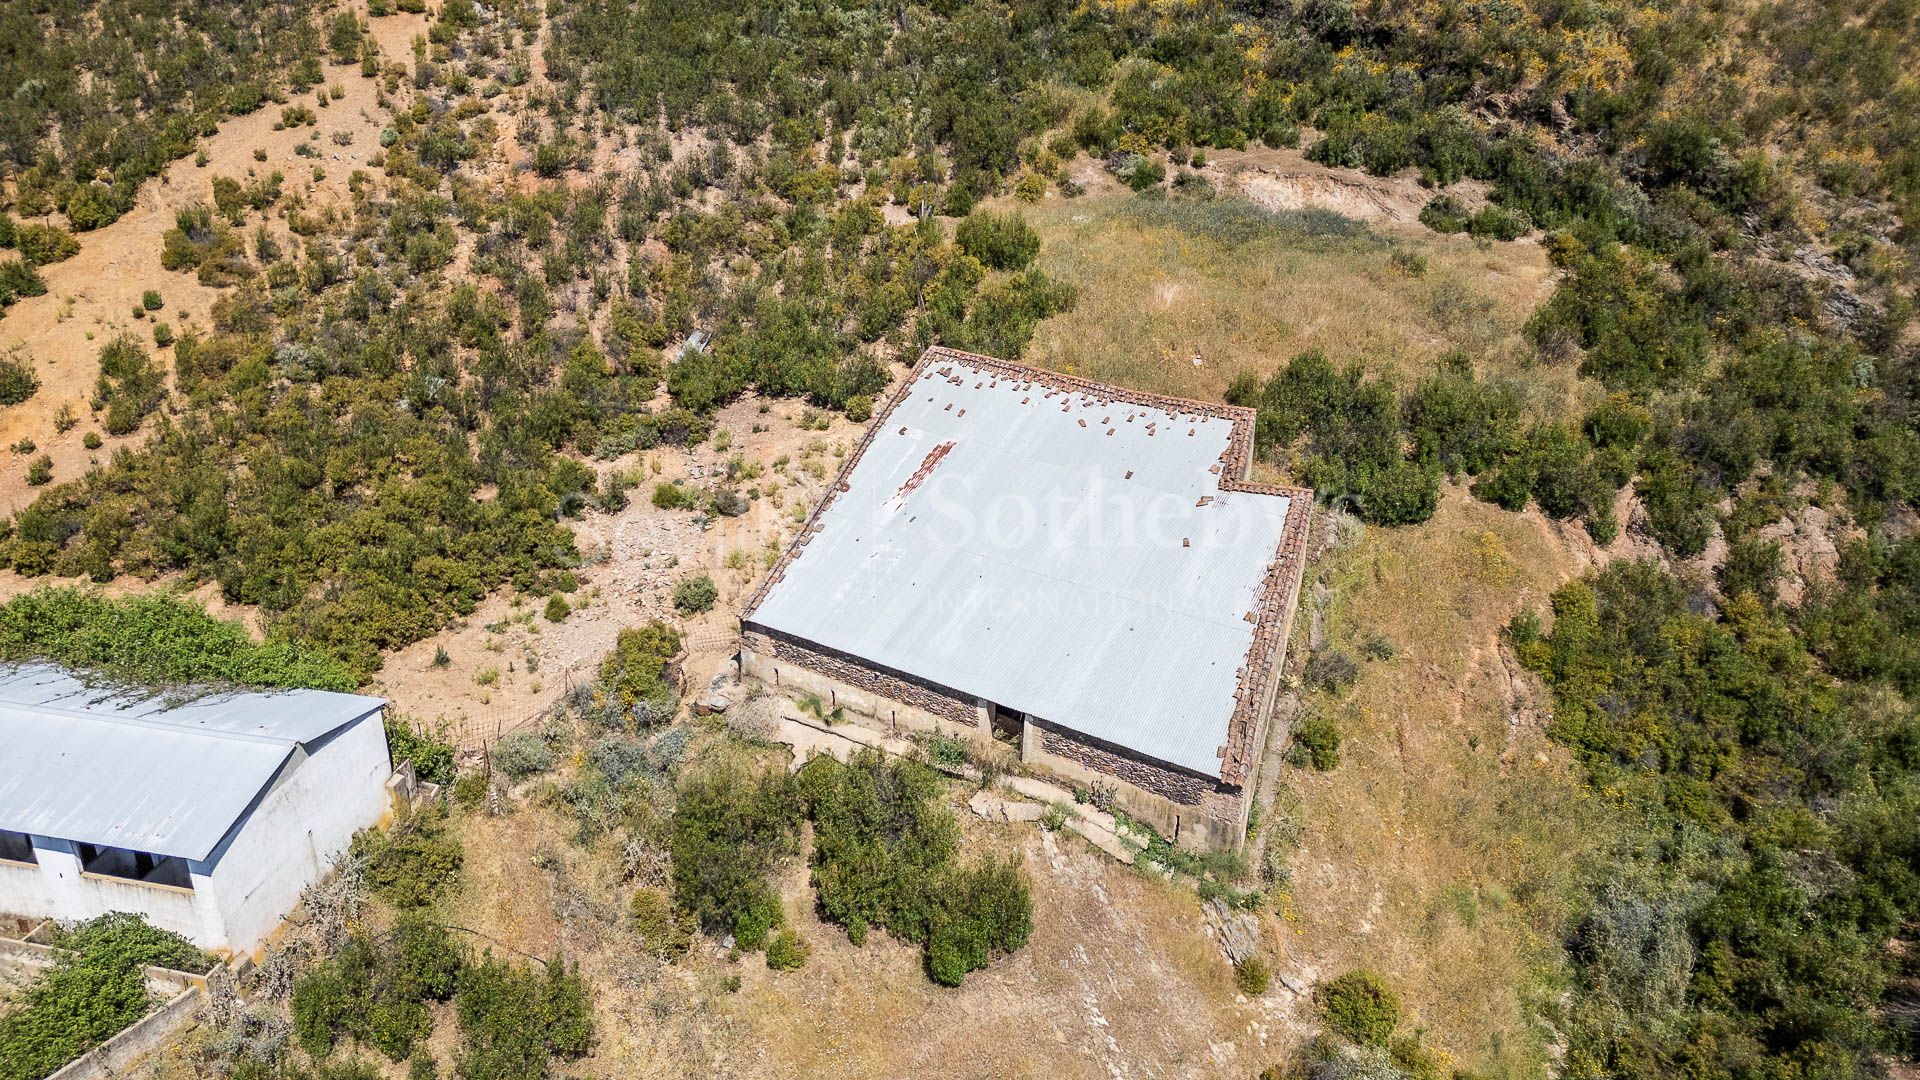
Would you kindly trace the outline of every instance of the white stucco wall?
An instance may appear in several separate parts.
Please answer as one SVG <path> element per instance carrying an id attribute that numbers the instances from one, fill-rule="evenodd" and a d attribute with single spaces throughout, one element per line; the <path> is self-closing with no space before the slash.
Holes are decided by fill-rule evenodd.
<path id="1" fill-rule="evenodd" d="M 327 871 L 357 830 L 380 823 L 390 811 L 385 785 L 391 771 L 381 714 L 376 711 L 295 755 L 206 861 L 190 863 L 193 889 L 188 891 L 82 874 L 75 846 L 63 838 L 34 837 L 38 866 L 0 861 L 0 912 L 78 922 L 117 910 L 141 914 L 155 925 L 181 934 L 203 948 L 238 953 L 256 952 L 295 904 L 303 890 Z"/>
<path id="2" fill-rule="evenodd" d="M 213 855 L 212 881 L 228 949 L 236 953 L 254 952 L 298 901 L 301 892 L 330 868 L 335 858 L 346 850 L 355 832 L 378 823 L 390 812 L 385 785 L 391 770 L 381 714 L 374 713 L 334 733 L 326 742 L 314 745 L 306 759 L 279 777 Z"/>
<path id="3" fill-rule="evenodd" d="M 144 916 L 153 925 L 182 934 L 203 947 L 223 948 L 225 937 L 215 897 L 216 888 L 206 864 L 190 863 L 194 888 L 190 891 L 128 882 L 108 877 L 83 874 L 75 846 L 64 838 L 34 837 L 38 866 L 0 862 L 0 910 L 22 915 L 77 921 L 120 910 Z"/>

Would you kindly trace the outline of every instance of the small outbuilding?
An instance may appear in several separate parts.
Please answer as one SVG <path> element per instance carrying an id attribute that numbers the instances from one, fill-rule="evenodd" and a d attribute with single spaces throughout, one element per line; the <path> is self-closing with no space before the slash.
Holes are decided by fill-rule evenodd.
<path id="1" fill-rule="evenodd" d="M 325 875 L 359 830 L 379 823 L 390 814 L 389 782 L 393 772 L 384 730 L 383 699 L 325 691 L 219 692 L 183 698 L 100 688 L 50 664 L 0 665 L 0 913 L 73 922 L 113 912 L 132 912 L 209 950 L 248 955 L 265 943 L 311 883 Z"/>
<path id="2" fill-rule="evenodd" d="M 1241 843 L 1301 577 L 1311 492 L 1251 481 L 1254 411 L 1133 391 L 937 347 L 928 351 L 884 407 L 799 535 L 742 613 L 742 672 L 894 731 L 930 730 L 1013 743 L 1026 765 L 1095 793 L 1189 847 L 1234 848 Z"/>

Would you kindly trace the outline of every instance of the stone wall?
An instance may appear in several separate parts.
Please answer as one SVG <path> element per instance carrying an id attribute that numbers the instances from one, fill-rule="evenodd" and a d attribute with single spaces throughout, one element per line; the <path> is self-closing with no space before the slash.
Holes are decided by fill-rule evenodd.
<path id="1" fill-rule="evenodd" d="M 1040 748 L 1046 753 L 1072 761 L 1094 771 L 1110 775 L 1142 789 L 1186 806 L 1196 806 L 1218 785 L 1214 781 L 1123 754 L 1069 732 L 1036 722 L 1040 728 Z"/>
<path id="2" fill-rule="evenodd" d="M 743 647 L 775 661 L 801 667 L 873 696 L 897 702 L 953 723 L 975 726 L 979 724 L 979 709 L 973 701 L 927 683 L 880 670 L 843 653 L 803 643 L 785 635 L 756 629 L 743 631 Z"/>

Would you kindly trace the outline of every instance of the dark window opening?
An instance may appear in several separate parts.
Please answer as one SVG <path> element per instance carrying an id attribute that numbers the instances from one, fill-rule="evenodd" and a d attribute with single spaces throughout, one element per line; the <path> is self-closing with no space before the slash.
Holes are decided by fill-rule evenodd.
<path id="1" fill-rule="evenodd" d="M 191 874 L 186 860 L 172 856 L 161 856 L 146 852 L 80 843 L 78 847 L 83 871 L 89 874 L 119 878 L 140 883 L 187 889 L 192 889 Z"/>
<path id="2" fill-rule="evenodd" d="M 1017 743 L 1021 737 L 1026 718 L 1023 712 L 1006 708 L 995 704 L 991 710 L 991 724 L 993 737 L 1000 741 Z"/>
<path id="3" fill-rule="evenodd" d="M 37 863 L 37 857 L 29 834 L 4 830 L 0 830 L 0 861 L 9 861 L 23 863 Z"/>

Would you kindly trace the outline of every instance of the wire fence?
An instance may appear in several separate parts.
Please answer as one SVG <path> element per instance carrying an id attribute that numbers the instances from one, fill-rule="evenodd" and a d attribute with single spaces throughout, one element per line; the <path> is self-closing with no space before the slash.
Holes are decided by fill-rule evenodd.
<path id="1" fill-rule="evenodd" d="M 533 706 L 524 705 L 476 714 L 466 714 L 444 721 L 443 737 L 460 749 L 484 751 L 506 734 L 531 726 L 548 716 L 574 692 L 575 683 L 572 668 L 567 668 L 562 674 L 560 689 Z"/>

